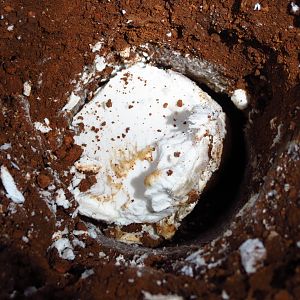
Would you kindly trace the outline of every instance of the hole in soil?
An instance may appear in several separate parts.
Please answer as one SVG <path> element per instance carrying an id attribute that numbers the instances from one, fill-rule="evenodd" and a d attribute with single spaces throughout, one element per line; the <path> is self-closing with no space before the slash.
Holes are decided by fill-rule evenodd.
<path id="1" fill-rule="evenodd" d="M 224 30 L 220 33 L 221 41 L 224 43 L 229 47 L 231 47 L 238 43 L 238 39 L 237 35 L 234 31 L 230 30 Z"/>
<path id="2" fill-rule="evenodd" d="M 244 135 L 244 130 L 246 119 L 243 113 L 235 107 L 228 95 L 215 92 L 199 81 L 196 74 L 185 74 L 185 72 L 180 72 L 184 75 L 197 83 L 200 88 L 207 93 L 221 106 L 227 117 L 227 135 L 225 141 L 225 151 L 221 166 L 214 176 L 209 185 L 201 195 L 199 202 L 191 213 L 183 220 L 181 225 L 172 240 L 163 242 L 156 250 L 166 246 L 171 252 L 179 246 L 183 248 L 207 242 L 217 237 L 228 225 L 239 202 L 239 196 L 242 189 L 241 184 L 246 170 L 247 158 L 246 145 Z M 143 247 L 134 245 L 127 245 L 117 241 L 112 238 L 104 236 L 100 238 L 102 244 L 105 244 L 111 248 L 128 251 L 136 251 L 137 246 L 141 251 L 148 249 Z M 96 226 L 105 232 L 108 224 L 91 219 L 87 217 L 81 216 L 83 220 Z M 167 66 L 160 66 L 158 67 L 167 69 Z"/>

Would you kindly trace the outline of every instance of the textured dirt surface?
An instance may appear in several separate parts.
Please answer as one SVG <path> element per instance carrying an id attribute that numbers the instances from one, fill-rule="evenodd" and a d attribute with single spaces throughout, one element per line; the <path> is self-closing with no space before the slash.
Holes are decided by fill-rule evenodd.
<path id="1" fill-rule="evenodd" d="M 0 181 L 0 298 L 67 299 L 145 299 L 151 295 L 177 295 L 185 299 L 300 299 L 300 144 L 299 117 L 300 79 L 299 70 L 300 20 L 299 11 L 292 9 L 300 1 L 259 1 L 244 0 L 228 1 L 153 0 L 147 1 L 128 0 L 112 1 L 81 0 L 67 1 L 0 1 L 0 165 L 7 167 L 25 198 L 24 204 L 16 204 L 9 199 Z M 70 168 L 81 155 L 82 149 L 73 143 L 73 133 L 68 127 L 68 117 L 62 111 L 76 85 L 85 66 L 92 65 L 96 54 L 90 47 L 100 41 L 103 45 L 99 53 L 104 56 L 147 43 L 157 48 L 166 48 L 203 59 L 219 67 L 231 83 L 228 93 L 236 88 L 245 88 L 251 96 L 250 106 L 244 111 L 237 113 L 230 105 L 227 95 L 215 95 L 221 104 L 236 116 L 232 122 L 241 129 L 232 138 L 243 134 L 242 144 L 233 142 L 237 156 L 244 151 L 243 163 L 235 169 L 239 178 L 228 169 L 226 185 L 235 182 L 234 193 L 210 195 L 214 200 L 205 209 L 195 210 L 172 242 L 156 248 L 123 245 L 101 234 L 99 224 L 94 224 L 76 214 L 76 204 L 67 188 L 71 181 Z M 254 271 L 249 270 L 241 246 L 248 240 L 261 242 L 261 251 L 251 250 L 250 257 L 254 258 Z M 58 238 L 66 238 L 72 245 L 73 259 L 63 259 L 53 244 Z M 112 70 L 108 67 L 83 88 L 93 92 Z M 57 207 L 54 200 L 60 188 L 71 203 L 69 208 Z M 51 131 L 44 133 L 36 129 L 35 122 L 44 123 L 46 117 L 50 122 Z M 87 188 L 94 180 L 91 175 L 82 184 L 82 189 Z M 202 210 L 203 224 L 193 223 Z M 30 96 L 24 90 L 25 81 L 31 84 Z M 213 229 L 216 222 L 219 229 Z"/>

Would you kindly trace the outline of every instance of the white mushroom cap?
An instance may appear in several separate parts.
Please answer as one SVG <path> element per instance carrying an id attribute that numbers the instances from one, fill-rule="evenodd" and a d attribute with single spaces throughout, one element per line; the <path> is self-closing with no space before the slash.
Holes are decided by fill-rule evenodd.
<path id="1" fill-rule="evenodd" d="M 220 165 L 224 139 L 226 134 L 225 115 L 219 105 L 193 82 L 184 76 L 171 70 L 164 70 L 147 64 L 139 63 L 117 73 L 74 118 L 72 125 L 76 128 L 81 122 L 84 126 L 75 138 L 75 143 L 82 146 L 84 150 L 81 158 L 75 165 L 77 170 L 76 174 L 91 172 L 95 174 L 97 182 L 87 191 L 74 194 L 79 206 L 79 212 L 83 215 L 117 225 L 127 225 L 133 223 L 155 223 L 167 218 L 175 223 L 181 220 L 195 206 L 187 203 L 191 190 L 200 194 L 213 174 Z"/>

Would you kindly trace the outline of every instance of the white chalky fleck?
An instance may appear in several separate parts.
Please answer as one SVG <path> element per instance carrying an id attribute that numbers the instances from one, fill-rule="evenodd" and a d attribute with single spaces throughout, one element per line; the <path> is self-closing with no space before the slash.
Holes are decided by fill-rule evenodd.
<path id="1" fill-rule="evenodd" d="M 73 230 L 73 235 L 79 236 L 77 235 L 83 235 L 87 234 L 87 231 L 81 230 Z"/>
<path id="2" fill-rule="evenodd" d="M 95 57 L 93 64 L 89 66 L 85 66 L 81 74 L 80 78 L 77 83 L 75 79 L 70 83 L 76 83 L 75 88 L 73 92 L 70 95 L 65 106 L 62 109 L 62 111 L 75 113 L 83 103 L 89 91 L 84 87 L 88 84 L 95 78 L 97 72 L 103 71 L 107 65 L 105 58 L 97 54 Z M 90 46 L 93 52 L 100 51 L 102 43 L 100 42 L 94 46 Z M 104 77 L 103 80 L 107 80 Z"/>
<path id="3" fill-rule="evenodd" d="M 24 290 L 24 296 L 26 297 L 30 297 L 35 294 L 38 290 L 35 286 L 31 286 L 27 288 Z"/>
<path id="4" fill-rule="evenodd" d="M 300 241 L 297 241 L 296 245 L 299 249 L 300 247 Z"/>
<path id="5" fill-rule="evenodd" d="M 260 266 L 262 265 L 263 261 L 266 257 L 266 250 L 262 242 L 258 239 L 247 239 L 239 248 L 241 257 L 241 261 L 244 268 L 247 273 L 250 274 L 255 273 Z"/>
<path id="6" fill-rule="evenodd" d="M 106 256 L 106 254 L 104 252 L 100 251 L 99 254 L 99 258 L 105 258 Z"/>
<path id="7" fill-rule="evenodd" d="M 147 225 L 143 224 L 142 227 L 142 231 L 147 233 L 153 240 L 155 240 L 159 239 L 159 237 L 155 232 L 152 226 Z"/>
<path id="8" fill-rule="evenodd" d="M 99 72 L 103 71 L 106 68 L 107 64 L 104 57 L 97 55 L 96 55 L 94 63 L 95 65 L 96 70 Z"/>
<path id="9" fill-rule="evenodd" d="M 223 259 L 221 259 L 217 260 L 216 262 L 214 262 L 207 264 L 207 268 L 210 269 L 216 268 L 217 267 L 221 265 L 223 261 Z"/>
<path id="10" fill-rule="evenodd" d="M 296 161 L 300 160 L 300 145 L 298 141 L 291 141 L 288 146 L 288 150 L 287 153 L 292 160 Z"/>
<path id="11" fill-rule="evenodd" d="M 191 266 L 185 265 L 187 266 L 183 266 L 181 270 L 181 273 L 187 276 L 192 277 L 193 277 L 193 268 Z"/>
<path id="12" fill-rule="evenodd" d="M 8 31 L 13 31 L 14 27 L 14 25 L 9 25 L 7 28 Z"/>
<path id="13" fill-rule="evenodd" d="M 78 247 L 76 246 L 83 248 L 87 247 L 86 246 L 86 244 L 82 241 L 80 241 L 80 240 L 76 238 L 72 240 L 72 243 L 74 247 Z"/>
<path id="14" fill-rule="evenodd" d="M 229 229 L 225 231 L 223 235 L 225 236 L 223 237 L 230 237 L 232 234 L 232 230 Z"/>
<path id="15" fill-rule="evenodd" d="M 31 86 L 30 82 L 26 81 L 25 83 L 24 81 L 23 88 L 23 95 L 29 97 L 31 93 Z"/>
<path id="16" fill-rule="evenodd" d="M 37 121 L 38 122 L 34 122 L 34 125 L 35 129 L 43 133 L 47 133 L 51 131 L 52 129 L 52 128 L 42 123 Z"/>
<path id="17" fill-rule="evenodd" d="M 75 198 L 79 204 L 79 212 L 89 217 L 120 225 L 135 223 L 155 223 L 166 217 L 175 216 L 185 203 L 185 208 L 178 215 L 179 221 L 192 210 L 195 204 L 186 204 L 188 193 L 194 190 L 201 193 L 212 174 L 219 167 L 225 133 L 225 116 L 220 106 L 189 79 L 173 71 L 167 71 L 140 63 L 117 73 L 75 117 L 72 124 L 75 128 L 80 123 L 84 123 L 84 130 L 74 138 L 77 145 L 87 144 L 80 159 L 75 165 L 79 172 L 91 171 L 95 173 L 97 181 L 88 191 L 74 194 Z M 208 154 L 211 147 L 211 159 Z M 93 130 L 93 125 L 97 130 Z"/>
<path id="18" fill-rule="evenodd" d="M 26 243 L 30 242 L 29 241 L 28 237 L 24 236 L 22 236 L 22 241 Z"/>
<path id="19" fill-rule="evenodd" d="M 249 103 L 249 98 L 246 91 L 242 89 L 236 89 L 233 93 L 231 97 L 231 99 L 234 104 L 238 109 L 242 110 L 246 108 L 248 108 L 247 107 Z"/>
<path id="20" fill-rule="evenodd" d="M 69 232 L 68 228 L 66 226 L 63 231 L 60 230 L 54 233 L 53 232 L 52 239 L 55 240 L 62 238 L 65 234 L 66 236 Z"/>
<path id="21" fill-rule="evenodd" d="M 73 251 L 73 247 L 70 242 L 69 239 L 65 238 L 61 238 L 57 240 L 52 244 L 51 248 L 55 247 L 57 250 L 60 257 L 67 260 L 74 260 L 75 258 L 74 252 Z"/>
<path id="22" fill-rule="evenodd" d="M 15 214 L 17 211 L 17 206 L 15 202 L 11 202 L 10 204 L 9 202 L 8 209 L 9 213 L 10 211 L 10 214 Z"/>
<path id="23" fill-rule="evenodd" d="M 119 52 L 120 56 L 123 58 L 129 58 L 130 56 L 131 51 L 130 47 L 128 47 Z"/>
<path id="24" fill-rule="evenodd" d="M 63 208 L 68 209 L 70 206 L 70 202 L 67 200 L 63 189 L 60 189 L 56 191 L 57 194 L 55 199 L 56 203 L 58 206 L 62 206 Z"/>
<path id="25" fill-rule="evenodd" d="M 277 195 L 277 191 L 275 190 L 271 190 L 271 191 L 267 193 L 267 197 L 271 198 L 276 196 Z"/>
<path id="26" fill-rule="evenodd" d="M 144 300 L 183 300 L 184 298 L 180 296 L 172 294 L 167 295 L 159 294 L 154 295 L 146 291 L 142 291 L 144 295 Z"/>
<path id="27" fill-rule="evenodd" d="M 103 44 L 104 43 L 100 41 L 98 42 L 94 45 L 90 45 L 90 47 L 92 51 L 93 52 L 97 52 L 101 50 Z"/>
<path id="28" fill-rule="evenodd" d="M 11 164 L 15 169 L 20 170 L 19 166 L 15 163 L 11 161 Z"/>
<path id="29" fill-rule="evenodd" d="M 131 261 L 129 263 L 131 267 L 135 267 L 142 268 L 145 266 L 144 260 L 148 258 L 148 254 L 144 253 L 146 254 L 140 255 L 142 256 L 138 255 L 135 255 Z"/>
<path id="30" fill-rule="evenodd" d="M 288 184 L 284 184 L 284 191 L 287 192 L 290 190 L 290 185 Z"/>
<path id="31" fill-rule="evenodd" d="M 0 151 L 4 151 L 10 149 L 11 149 L 11 143 L 6 143 L 0 146 Z"/>
<path id="32" fill-rule="evenodd" d="M 206 264 L 205 259 L 200 255 L 203 253 L 203 249 L 202 251 L 201 249 L 189 255 L 185 260 L 196 265 L 198 267 L 206 266 Z"/>
<path id="33" fill-rule="evenodd" d="M 97 233 L 95 229 L 93 228 L 89 228 L 88 230 L 88 234 L 91 238 L 96 239 L 97 237 Z"/>
<path id="34" fill-rule="evenodd" d="M 299 5 L 295 4 L 297 3 L 291 2 L 290 7 L 290 12 L 295 15 L 299 14 L 300 13 L 300 9 Z"/>
<path id="35" fill-rule="evenodd" d="M 47 126 L 49 126 L 50 122 L 48 118 L 45 118 L 44 121 Z"/>
<path id="36" fill-rule="evenodd" d="M 116 261 L 115 264 L 116 266 L 120 266 L 121 264 L 125 264 L 125 262 L 126 262 L 124 257 L 121 253 L 120 255 L 116 257 Z"/>
<path id="37" fill-rule="evenodd" d="M 281 124 L 277 127 L 277 133 L 274 139 L 273 140 L 273 144 L 272 142 L 271 148 L 273 147 L 280 142 L 282 135 L 282 129 L 284 126 L 285 125 Z"/>
<path id="38" fill-rule="evenodd" d="M 226 291 L 224 289 L 222 292 L 222 296 L 221 294 L 223 300 L 229 300 L 230 298 Z"/>
<path id="39" fill-rule="evenodd" d="M 24 203 L 25 199 L 23 195 L 19 190 L 17 187 L 15 182 L 12 176 L 6 166 L 2 165 L 0 171 L 0 176 L 1 180 L 6 192 L 7 197 L 11 199 L 14 202 L 18 204 Z"/>
<path id="40" fill-rule="evenodd" d="M 73 92 L 72 92 L 68 99 L 68 100 L 67 104 L 63 107 L 63 111 L 71 111 L 77 106 L 81 99 L 81 97 L 77 95 Z"/>
<path id="41" fill-rule="evenodd" d="M 93 269 L 88 269 L 84 271 L 81 275 L 81 279 L 85 279 L 89 277 L 95 273 Z"/>
<path id="42" fill-rule="evenodd" d="M 261 9 L 261 4 L 260 3 L 256 3 L 254 6 L 254 10 L 256 11 L 260 11 Z"/>

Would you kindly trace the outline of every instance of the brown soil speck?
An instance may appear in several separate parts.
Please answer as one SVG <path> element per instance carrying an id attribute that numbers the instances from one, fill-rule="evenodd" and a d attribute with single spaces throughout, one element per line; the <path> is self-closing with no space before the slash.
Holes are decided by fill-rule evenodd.
<path id="1" fill-rule="evenodd" d="M 76 225 L 76 230 L 85 231 L 87 231 L 87 227 L 86 226 L 83 222 L 79 221 Z"/>
<path id="2" fill-rule="evenodd" d="M 3 10 L 8 13 L 12 12 L 14 9 L 9 5 L 5 5 L 7 6 L 4 6 Z"/>
<path id="3" fill-rule="evenodd" d="M 37 178 L 37 182 L 40 187 L 44 189 L 48 187 L 50 184 L 52 180 L 51 179 L 48 175 L 43 174 L 39 174 Z"/>
<path id="4" fill-rule="evenodd" d="M 167 173 L 168 176 L 170 176 L 174 173 L 173 172 L 172 170 L 168 170 Z"/>
<path id="5" fill-rule="evenodd" d="M 188 197 L 188 203 L 193 203 L 197 201 L 198 201 L 199 197 L 199 193 L 195 190 L 191 190 L 193 191 L 189 192 Z"/>
<path id="6" fill-rule="evenodd" d="M 79 188 L 81 192 L 85 192 L 91 188 L 97 181 L 96 177 L 93 175 L 87 175 L 87 178 L 83 179 L 80 183 Z"/>
<path id="7" fill-rule="evenodd" d="M 74 143 L 74 139 L 73 136 L 69 135 L 66 135 L 64 138 L 64 142 L 66 147 L 68 148 Z"/>
<path id="8" fill-rule="evenodd" d="M 33 11 L 29 11 L 28 13 L 28 17 L 35 18 L 36 17 L 36 13 Z"/>
<path id="9" fill-rule="evenodd" d="M 110 98 L 106 103 L 106 107 L 111 108 L 112 106 L 112 101 Z"/>
<path id="10" fill-rule="evenodd" d="M 75 161 L 77 161 L 80 157 L 83 151 L 83 150 L 80 146 L 76 145 L 73 145 L 71 149 L 67 152 L 65 157 L 64 158 L 65 163 L 69 165 L 73 165 Z"/>
<path id="11" fill-rule="evenodd" d="M 71 267 L 71 262 L 66 260 L 60 259 L 62 258 L 57 258 L 53 263 L 52 268 L 57 271 L 57 272 L 61 274 L 65 274 Z M 57 257 L 57 254 L 53 254 L 56 255 Z"/>
<path id="12" fill-rule="evenodd" d="M 178 107 L 182 107 L 183 105 L 183 101 L 182 100 L 178 100 L 176 104 Z"/>

